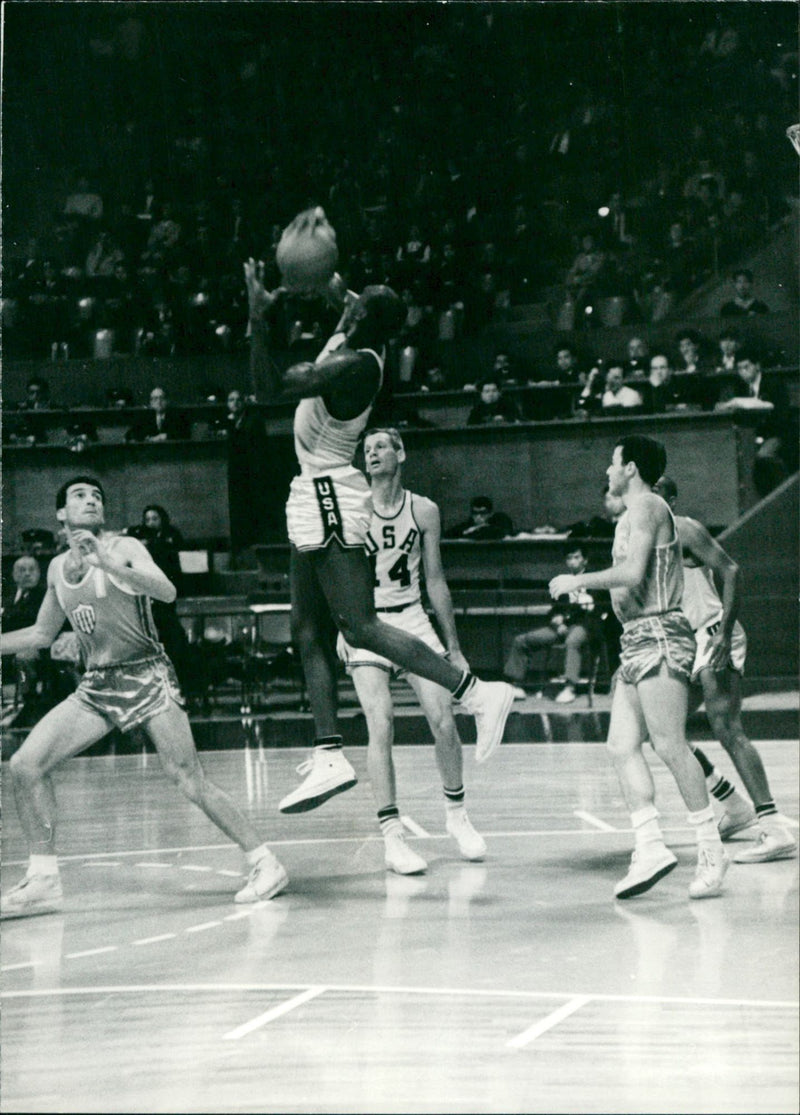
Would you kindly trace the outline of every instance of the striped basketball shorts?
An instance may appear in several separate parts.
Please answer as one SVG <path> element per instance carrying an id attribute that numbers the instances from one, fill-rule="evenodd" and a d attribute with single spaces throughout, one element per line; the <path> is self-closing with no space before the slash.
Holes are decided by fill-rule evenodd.
<path id="1" fill-rule="evenodd" d="M 624 625 L 620 646 L 620 673 L 623 680 L 631 684 L 636 684 L 655 671 L 665 661 L 670 671 L 688 681 L 691 677 L 695 656 L 696 646 L 694 634 L 688 620 L 681 611 L 672 611 L 652 616 L 645 616 L 628 621 Z"/>
<path id="2" fill-rule="evenodd" d="M 111 666 L 94 668 L 87 670 L 74 693 L 67 698 L 100 715 L 122 731 L 126 732 L 166 710 L 172 701 L 183 707 L 184 702 L 172 663 L 164 654 Z"/>
<path id="3" fill-rule="evenodd" d="M 378 609 L 379 620 L 408 634 L 418 638 L 438 654 L 445 656 L 446 652 L 421 603 L 417 601 L 399 610 L 382 612 Z M 372 666 L 382 669 L 401 678 L 406 673 L 403 669 L 377 653 L 361 648 L 353 648 L 340 633 L 337 639 L 337 652 L 348 673 L 355 667 Z"/>
<path id="4" fill-rule="evenodd" d="M 719 627 L 721 616 L 695 632 L 697 646 L 692 675 L 692 681 L 696 680 L 700 672 L 709 665 L 711 640 Z M 732 630 L 730 654 L 727 666 L 739 674 L 743 674 L 745 665 L 747 648 L 747 638 L 744 630 L 740 623 L 736 621 Z"/>
<path id="5" fill-rule="evenodd" d="M 312 477 L 298 476 L 293 479 L 286 508 L 287 529 L 290 541 L 298 550 L 321 549 L 334 537 L 345 547 L 364 547 L 372 513 L 371 490 L 364 476 L 357 468 L 349 467 L 335 469 L 328 475 Z"/>

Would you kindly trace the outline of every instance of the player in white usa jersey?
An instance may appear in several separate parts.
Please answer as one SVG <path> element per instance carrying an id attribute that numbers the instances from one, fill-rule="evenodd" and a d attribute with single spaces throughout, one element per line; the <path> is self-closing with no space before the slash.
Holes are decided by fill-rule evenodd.
<path id="1" fill-rule="evenodd" d="M 486 760 L 499 744 L 514 698 L 525 693 L 503 682 L 483 682 L 447 661 L 420 640 L 381 621 L 375 611 L 371 573 L 364 546 L 371 510 L 368 483 L 353 463 L 356 448 L 382 381 L 384 346 L 401 329 L 406 309 L 395 293 L 386 286 L 367 286 L 360 296 L 339 293 L 343 285 L 336 275 L 327 290 L 345 304 L 342 319 L 317 361 L 295 364 L 281 373 L 270 355 L 270 317 L 285 291 L 266 292 L 261 279 L 262 269 L 252 258 L 244 265 L 250 316 L 251 355 L 257 382 L 265 382 L 271 399 L 297 400 L 294 422 L 295 444 L 302 475 L 293 482 L 286 510 L 290 541 L 290 582 L 293 636 L 302 660 L 315 728 L 313 756 L 300 768 L 306 779 L 279 802 L 281 812 L 294 813 L 310 810 L 357 782 L 354 770 L 343 753 L 338 724 L 337 664 L 330 636 L 332 624 L 355 646 L 364 647 L 449 690 L 476 719 L 478 759 Z M 321 209 L 300 213 L 293 223 L 298 231 L 316 226 Z"/>
<path id="2" fill-rule="evenodd" d="M 460 669 L 469 669 L 458 642 L 450 594 L 443 573 L 440 551 L 441 527 L 439 509 L 433 501 L 403 489 L 401 467 L 406 455 L 402 440 L 395 428 L 368 430 L 364 440 L 365 464 L 371 483 L 373 513 L 365 544 L 373 570 L 376 609 L 384 621 L 417 637 Z M 454 837 L 464 858 L 474 861 L 483 857 L 487 845 L 473 827 L 464 808 L 463 763 L 462 748 L 453 714 L 451 695 L 444 688 L 413 674 L 398 670 L 389 659 L 368 650 L 352 647 L 340 634 L 337 647 L 351 677 L 367 721 L 369 737 L 367 765 L 385 847 L 386 867 L 399 874 L 416 874 L 424 871 L 428 863 L 406 843 L 397 803 L 396 779 L 392 753 L 394 721 L 390 682 L 393 672 L 402 673 L 418 698 L 434 736 L 436 760 L 443 787 L 447 831 Z M 424 569 L 426 590 L 446 643 L 446 652 L 421 602 L 420 565 Z"/>
<path id="3" fill-rule="evenodd" d="M 741 718 L 741 681 L 746 651 L 746 635 L 737 620 L 739 593 L 738 566 L 701 523 L 687 516 L 675 516 L 684 557 L 684 588 L 682 607 L 696 634 L 698 648 L 691 681 L 700 685 L 709 723 L 731 759 L 747 790 L 755 809 L 738 794 L 728 780 L 719 774 L 699 747 L 692 745 L 712 794 L 725 804 L 725 812 L 719 822 L 721 837 L 726 839 L 753 825 L 758 825 L 755 845 L 733 856 L 736 863 L 759 863 L 790 857 L 796 852 L 796 841 L 780 820 L 760 755 L 745 733 Z M 673 509 L 677 500 L 678 486 L 669 476 L 662 476 L 655 489 Z M 722 598 L 717 591 L 712 574 L 719 576 L 723 586 Z M 694 706 L 699 705 L 699 693 Z"/>

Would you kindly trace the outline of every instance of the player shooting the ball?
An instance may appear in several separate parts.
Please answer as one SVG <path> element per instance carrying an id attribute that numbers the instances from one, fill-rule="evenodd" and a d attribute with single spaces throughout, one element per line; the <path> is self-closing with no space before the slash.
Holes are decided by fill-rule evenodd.
<path id="1" fill-rule="evenodd" d="M 264 288 L 259 267 L 252 258 L 244 266 L 249 301 L 251 353 L 255 374 L 267 384 L 270 401 L 298 399 L 294 420 L 295 448 L 301 472 L 292 482 L 287 504 L 293 637 L 301 656 L 315 727 L 314 752 L 300 768 L 306 779 L 279 803 L 282 813 L 310 810 L 357 783 L 355 772 L 343 753 L 339 731 L 335 629 L 352 645 L 370 649 L 411 672 L 447 688 L 477 720 L 477 761 L 486 760 L 499 744 L 514 697 L 523 693 L 504 682 L 485 683 L 447 662 L 419 640 L 379 621 L 375 611 L 372 575 L 364 545 L 372 511 L 370 489 L 364 475 L 353 464 L 356 449 L 382 381 L 387 344 L 403 325 L 406 310 L 396 293 L 385 285 L 367 286 L 360 296 L 345 291 L 336 267 L 335 234 L 319 207 L 301 212 L 285 230 L 275 258 L 288 285 L 270 293 Z M 340 322 L 315 361 L 298 363 L 281 372 L 270 358 L 270 332 L 276 308 L 289 291 L 322 294 L 344 306 Z"/>

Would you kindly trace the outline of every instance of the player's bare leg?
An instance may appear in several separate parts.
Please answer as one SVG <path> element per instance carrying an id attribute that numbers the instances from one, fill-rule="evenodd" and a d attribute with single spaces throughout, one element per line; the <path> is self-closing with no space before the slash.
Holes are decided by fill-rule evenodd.
<path id="1" fill-rule="evenodd" d="M 387 670 L 377 666 L 357 666 L 352 671 L 353 682 L 367 721 L 368 733 L 367 766 L 379 823 L 384 841 L 385 862 L 388 869 L 400 875 L 420 874 L 427 869 L 427 861 L 407 844 L 398 808 L 395 770 L 392 754 L 394 735 L 394 714 Z"/>
<path id="2" fill-rule="evenodd" d="M 187 714 L 177 703 L 170 702 L 166 710 L 149 719 L 143 727 L 156 749 L 165 773 L 191 802 L 197 805 L 222 832 L 242 848 L 249 867 L 249 881 L 236 897 L 236 902 L 249 902 L 273 897 L 284 890 L 289 880 L 285 870 L 261 839 L 254 826 L 228 794 L 206 777 L 196 749 Z"/>
<path id="3" fill-rule="evenodd" d="M 467 814 L 464 802 L 465 795 L 463 781 L 463 749 L 456 724 L 450 695 L 430 681 L 410 675 L 407 680 L 415 692 L 433 734 L 437 767 L 441 778 L 446 808 L 446 829 L 456 842 L 463 857 L 469 860 L 481 860 L 486 853 L 486 843 L 474 828 Z"/>
<path id="4" fill-rule="evenodd" d="M 688 683 L 683 679 L 672 675 L 666 662 L 662 661 L 658 670 L 638 683 L 637 690 L 650 740 L 655 751 L 669 769 L 689 810 L 688 819 L 695 831 L 698 844 L 698 866 L 696 875 L 689 889 L 692 898 L 714 897 L 720 893 L 728 862 L 722 846 L 713 809 L 710 803 L 702 769 L 686 740 L 685 727 L 688 704 Z"/>
<path id="5" fill-rule="evenodd" d="M 18 816 L 28 842 L 30 857 L 27 872 L 21 883 L 2 895 L 2 918 L 20 917 L 55 912 L 61 908 L 63 899 L 56 852 L 56 800 L 50 774 L 59 763 L 81 752 L 105 736 L 112 727 L 104 718 L 72 700 L 65 700 L 48 712 L 35 726 L 20 748 L 12 757 L 9 764 Z"/>
<path id="6" fill-rule="evenodd" d="M 708 719 L 713 731 L 729 755 L 749 794 L 755 808 L 753 819 L 758 824 L 758 836 L 754 847 L 743 850 L 734 857 L 736 862 L 749 863 L 766 862 L 791 856 L 796 852 L 796 843 L 790 832 L 780 821 L 763 763 L 757 750 L 745 734 L 741 719 L 741 680 L 738 672 L 728 669 L 718 672 L 704 668 L 700 676 Z"/>
<path id="7" fill-rule="evenodd" d="M 620 899 L 631 898 L 646 892 L 677 865 L 677 859 L 666 845 L 658 821 L 658 812 L 655 806 L 655 789 L 651 772 L 642 750 L 643 741 L 647 738 L 647 727 L 636 687 L 618 677 L 614 689 L 607 746 L 631 817 L 635 846 L 628 874 L 615 886 L 614 895 Z"/>

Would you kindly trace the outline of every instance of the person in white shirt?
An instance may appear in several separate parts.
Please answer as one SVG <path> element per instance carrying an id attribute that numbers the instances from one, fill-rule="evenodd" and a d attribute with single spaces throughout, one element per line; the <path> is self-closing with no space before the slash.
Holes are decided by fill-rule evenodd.
<path id="1" fill-rule="evenodd" d="M 643 407 L 643 397 L 637 390 L 623 383 L 624 374 L 622 364 L 612 364 L 608 369 L 605 382 L 605 390 L 602 396 L 601 404 L 603 409 L 616 408 L 620 407 L 624 408 Z"/>
<path id="2" fill-rule="evenodd" d="M 484 682 L 446 660 L 420 640 L 381 622 L 375 611 L 372 573 L 364 546 L 372 512 L 369 484 L 353 463 L 356 449 L 382 382 L 386 343 L 400 331 L 406 316 L 405 306 L 395 292 L 383 285 L 367 286 L 360 296 L 345 291 L 337 274 L 322 289 L 344 306 L 340 321 L 316 360 L 295 364 L 281 372 L 270 355 L 269 342 L 271 317 L 288 291 L 282 287 L 269 294 L 262 283 L 263 267 L 251 259 L 244 265 L 250 316 L 251 357 L 257 382 L 265 382 L 271 399 L 295 399 L 294 438 L 300 474 L 293 480 L 287 505 L 293 633 L 303 665 L 315 729 L 314 751 L 298 772 L 307 775 L 298 788 L 280 800 L 281 813 L 306 812 L 357 783 L 355 772 L 343 753 L 337 713 L 338 697 L 332 627 L 338 628 L 350 644 L 378 653 L 412 673 L 448 689 L 476 719 L 478 761 L 485 761 L 499 745 L 513 700 L 525 694 L 504 682 Z M 290 227 L 299 235 L 335 236 L 319 206 L 299 214 Z"/>
<path id="3" fill-rule="evenodd" d="M 373 512 L 366 538 L 367 553 L 373 570 L 376 609 L 383 621 L 420 639 L 462 671 L 470 669 L 459 645 L 450 594 L 444 576 L 440 551 L 441 521 L 437 504 L 403 488 L 401 468 L 406 456 L 401 436 L 394 427 L 368 430 L 364 440 L 364 457 L 371 484 Z M 445 798 L 447 831 L 456 841 L 464 859 L 481 860 L 487 847 L 468 819 L 464 803 L 462 747 L 453 713 L 453 700 L 447 689 L 399 668 L 383 655 L 351 646 L 340 633 L 336 648 L 351 677 L 367 721 L 369 736 L 367 766 L 384 842 L 386 867 L 398 874 L 416 874 L 427 870 L 426 860 L 406 844 L 397 803 L 396 777 L 392 755 L 394 716 L 390 682 L 393 676 L 403 676 L 416 695 L 433 733 L 436 759 Z M 421 570 L 424 574 L 426 593 L 441 631 L 444 645 L 429 619 L 421 599 Z"/>

